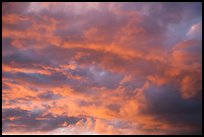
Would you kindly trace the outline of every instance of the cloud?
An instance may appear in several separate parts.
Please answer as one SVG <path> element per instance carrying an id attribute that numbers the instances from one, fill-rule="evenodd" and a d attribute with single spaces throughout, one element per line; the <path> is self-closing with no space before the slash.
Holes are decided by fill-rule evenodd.
<path id="1" fill-rule="evenodd" d="M 39 98 L 47 100 L 53 100 L 61 98 L 61 96 L 53 93 L 50 91 L 48 91 L 48 92 L 40 94 L 39 97 Z"/>
<path id="2" fill-rule="evenodd" d="M 173 127 L 178 130 L 180 125 L 186 123 L 186 126 L 183 125 L 180 130 L 182 130 L 179 132 L 185 132 L 185 130 L 189 130 L 189 127 L 191 127 L 192 132 L 195 131 L 199 132 L 200 128 L 198 128 L 200 125 L 201 115 L 201 111 L 200 111 L 202 106 L 201 103 L 201 99 L 182 100 L 177 89 L 172 86 L 168 85 L 169 86 L 163 86 L 160 88 L 153 87 L 149 89 L 148 90 L 145 94 L 146 94 L 147 102 L 149 102 L 145 109 L 144 108 L 141 112 L 146 115 L 150 115 L 153 116 L 160 121 L 164 121 L 169 124 Z M 159 102 L 164 102 L 162 103 Z"/>
<path id="3" fill-rule="evenodd" d="M 29 7 L 30 3 L 24 2 L 3 2 L 2 5 L 2 9 L 4 14 L 14 13 L 23 14 Z"/>
<path id="4" fill-rule="evenodd" d="M 201 116 L 202 72 L 201 54 L 202 44 L 202 24 L 201 3 L 197 2 L 193 3 L 102 3 L 50 3 L 44 2 L 18 3 L 3 3 L 2 12 L 2 105 L 3 134 L 10 134 L 93 134 L 201 134 Z"/>
<path id="5" fill-rule="evenodd" d="M 202 31 L 202 25 L 200 21 L 199 23 L 192 25 L 187 34 L 185 35 L 189 36 L 194 39 L 201 39 L 201 37 L 200 37 L 202 34 L 201 29 Z"/>
<path id="6" fill-rule="evenodd" d="M 80 118 L 73 117 L 59 116 L 54 116 L 51 114 L 46 114 L 44 115 L 43 113 L 39 112 L 32 111 L 22 110 L 18 108 L 14 108 L 16 109 L 3 109 L 2 113 L 4 118 L 3 121 L 3 132 L 25 132 L 26 130 L 30 130 L 31 132 L 36 131 L 41 131 L 43 132 L 47 131 L 52 130 L 58 127 L 62 127 L 62 125 L 64 122 L 68 122 L 70 124 L 75 124 L 78 120 L 79 122 Z M 21 128 L 24 127 L 26 128 Z"/>

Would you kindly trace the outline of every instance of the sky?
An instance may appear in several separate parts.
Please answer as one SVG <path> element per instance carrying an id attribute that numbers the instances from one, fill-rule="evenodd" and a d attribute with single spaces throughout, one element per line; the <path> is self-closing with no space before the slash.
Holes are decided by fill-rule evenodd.
<path id="1" fill-rule="evenodd" d="M 2 134 L 113 134 L 158 134 L 202 134 L 202 10 L 202 3 L 175 3 L 142 3 L 135 2 L 101 3 L 87 2 L 69 3 L 53 2 L 49 3 L 39 2 L 6 3 L 5 1 L 2 5 Z"/>

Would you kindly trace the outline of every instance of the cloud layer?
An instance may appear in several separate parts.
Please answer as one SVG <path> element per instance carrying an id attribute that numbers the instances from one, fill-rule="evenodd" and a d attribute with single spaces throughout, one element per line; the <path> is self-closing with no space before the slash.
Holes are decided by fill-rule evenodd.
<path id="1" fill-rule="evenodd" d="M 2 126 L 3 134 L 201 134 L 202 130 L 202 62 L 202 3 L 196 3 L 82 3 L 40 3 L 36 2 L 24 3 L 7 2 L 2 5 L 2 110 Z"/>

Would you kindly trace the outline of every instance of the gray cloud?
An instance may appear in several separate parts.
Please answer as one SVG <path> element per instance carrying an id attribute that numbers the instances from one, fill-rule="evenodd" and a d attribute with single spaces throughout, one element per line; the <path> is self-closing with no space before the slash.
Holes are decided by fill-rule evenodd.
<path id="1" fill-rule="evenodd" d="M 41 112 L 37 113 L 31 112 L 33 111 L 22 110 L 18 108 L 14 108 L 14 109 L 9 108 L 7 109 L 3 109 L 2 113 L 3 119 L 3 121 L 2 130 L 8 132 L 13 130 L 16 131 L 28 131 L 26 130 L 33 131 L 48 131 L 64 126 L 62 125 L 65 121 L 66 122 L 70 124 L 77 124 L 75 123 L 81 119 L 81 118 L 74 117 L 60 116 L 54 116 L 51 114 L 42 115 L 43 113 Z M 17 118 L 13 120 L 9 119 L 11 117 L 15 117 Z M 22 129 L 21 126 L 23 125 L 26 127 Z M 42 119 L 37 119 L 37 118 L 41 118 Z"/>
<path id="2" fill-rule="evenodd" d="M 198 130 L 199 133 L 202 130 L 198 127 L 201 127 L 202 123 L 202 100 L 200 99 L 183 100 L 180 96 L 179 92 L 175 86 L 171 85 L 164 85 L 166 86 L 158 87 L 154 87 L 154 86 L 147 90 L 145 94 L 148 104 L 146 109 L 141 111 L 144 115 L 151 115 L 155 116 L 155 118 L 161 121 L 164 121 L 175 126 L 175 127 L 178 126 L 183 125 L 184 130 L 185 128 L 184 123 L 186 127 L 191 126 L 195 128 L 192 128 L 192 132 Z"/>

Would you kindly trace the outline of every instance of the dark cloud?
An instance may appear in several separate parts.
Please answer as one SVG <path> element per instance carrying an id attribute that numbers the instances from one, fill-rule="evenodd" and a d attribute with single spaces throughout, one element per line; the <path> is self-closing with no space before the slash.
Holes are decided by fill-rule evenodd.
<path id="1" fill-rule="evenodd" d="M 2 84 L 2 90 L 9 90 L 10 88 L 7 84 L 3 83 Z"/>
<path id="2" fill-rule="evenodd" d="M 78 102 L 80 106 L 87 106 L 96 105 L 100 105 L 101 102 L 99 101 L 93 101 L 95 102 L 91 101 L 82 101 L 84 100 Z"/>
<path id="3" fill-rule="evenodd" d="M 2 13 L 5 14 L 14 13 L 23 14 L 28 10 L 30 3 L 28 2 L 3 2 L 2 5 Z"/>
<path id="4" fill-rule="evenodd" d="M 113 73 L 105 70 L 93 65 L 90 66 L 82 69 L 80 68 L 79 68 L 75 70 L 71 70 L 71 74 L 74 76 L 79 76 L 83 78 L 83 77 L 87 80 L 81 80 L 81 82 L 79 83 L 83 84 L 76 87 L 80 87 L 78 88 L 83 87 L 83 88 L 89 85 L 91 87 L 104 87 L 112 89 L 117 88 L 118 85 L 123 76 L 116 73 Z"/>
<path id="5" fill-rule="evenodd" d="M 111 104 L 107 106 L 109 109 L 114 111 L 119 112 L 120 110 L 120 106 L 117 104 Z"/>
<path id="6" fill-rule="evenodd" d="M 68 63 L 70 58 L 75 54 L 76 50 L 77 49 L 64 49 L 56 47 L 51 46 L 47 48 L 39 50 L 35 49 L 28 49 L 23 51 L 19 49 L 15 52 L 15 53 L 3 56 L 3 63 L 7 64 L 11 64 L 11 62 L 15 62 L 20 65 L 24 65 L 28 64 L 30 65 L 34 64 L 45 65 L 49 65 L 54 66 L 62 64 Z M 42 55 L 43 57 L 43 58 L 41 57 Z"/>
<path id="7" fill-rule="evenodd" d="M 171 85 L 165 85 L 167 86 L 157 87 L 152 87 L 148 90 L 146 91 L 145 95 L 148 102 L 147 108 L 141 112 L 146 115 L 154 115 L 158 120 L 167 122 L 175 126 L 179 126 L 185 124 L 187 125 L 185 126 L 190 126 L 194 127 L 191 131 L 198 130 L 199 128 L 202 124 L 202 100 L 200 99 L 183 100 L 180 96 L 179 92 L 175 86 Z"/>
<path id="8" fill-rule="evenodd" d="M 56 100 L 61 98 L 61 96 L 57 94 L 52 93 L 54 92 L 48 91 L 39 95 L 39 98 L 47 100 Z"/>
<path id="9" fill-rule="evenodd" d="M 53 75 L 49 76 L 51 75 L 47 75 L 36 73 L 25 73 L 19 72 L 17 73 L 12 74 L 10 73 L 4 73 L 4 77 L 16 80 L 17 83 L 15 84 L 28 83 L 34 86 L 30 86 L 35 88 L 36 86 L 39 87 L 50 87 L 48 86 L 53 87 L 62 86 L 70 83 L 71 85 L 73 81 L 68 79 L 66 76 L 61 73 L 53 73 Z"/>
<path id="10" fill-rule="evenodd" d="M 14 108 L 14 109 L 9 108 L 7 109 L 3 109 L 2 111 L 3 121 L 2 130 L 8 132 L 13 130 L 14 131 L 28 131 L 26 130 L 33 131 L 48 131 L 53 130 L 60 127 L 63 127 L 63 123 L 66 122 L 70 124 L 68 125 L 74 124 L 82 118 L 62 116 L 54 116 L 51 114 L 41 115 L 43 114 L 42 112 L 38 113 L 33 112 L 31 111 L 23 110 L 18 108 Z M 12 117 L 17 118 L 15 119 L 11 119 Z M 21 128 L 22 124 L 24 128 L 23 129 Z"/>

